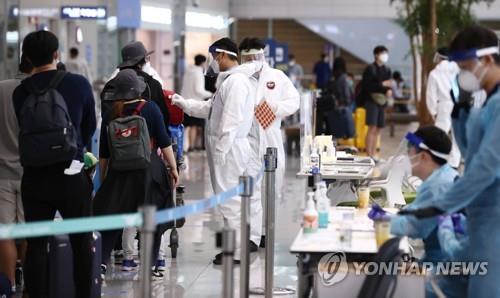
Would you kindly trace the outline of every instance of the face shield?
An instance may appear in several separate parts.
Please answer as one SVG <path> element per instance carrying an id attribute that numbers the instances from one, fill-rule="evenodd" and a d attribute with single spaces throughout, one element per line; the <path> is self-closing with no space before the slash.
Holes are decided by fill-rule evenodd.
<path id="1" fill-rule="evenodd" d="M 449 154 L 442 153 L 435 150 L 431 149 L 425 144 L 421 138 L 416 135 L 412 133 L 408 133 L 400 144 L 398 150 L 398 155 L 409 155 L 410 150 L 412 147 L 416 149 L 416 153 L 418 153 L 422 150 L 425 150 L 429 152 L 434 156 L 443 159 L 447 161 L 449 158 Z"/>
<path id="2" fill-rule="evenodd" d="M 219 61 L 218 63 L 217 58 L 217 57 L 221 56 L 221 53 L 225 53 L 228 55 L 235 56 L 233 57 L 238 57 L 237 53 L 227 50 L 218 48 L 212 45 L 209 49 L 209 53 L 207 56 L 208 58 L 207 63 L 207 67 L 205 73 L 206 76 L 214 77 L 218 75 L 220 71 Z"/>
<path id="3" fill-rule="evenodd" d="M 264 49 L 252 49 L 248 50 L 242 50 L 240 54 L 241 54 L 241 64 L 253 62 L 256 66 L 257 71 L 260 71 L 266 62 L 265 54 L 264 53 Z"/>
<path id="4" fill-rule="evenodd" d="M 458 83 L 462 89 L 468 92 L 475 92 L 482 89 L 481 84 L 488 70 L 488 68 L 481 63 L 480 58 L 488 55 L 499 54 L 500 52 L 499 46 L 493 46 L 480 49 L 474 49 L 454 52 L 449 55 L 450 60 L 458 63 L 460 70 L 458 77 Z"/>

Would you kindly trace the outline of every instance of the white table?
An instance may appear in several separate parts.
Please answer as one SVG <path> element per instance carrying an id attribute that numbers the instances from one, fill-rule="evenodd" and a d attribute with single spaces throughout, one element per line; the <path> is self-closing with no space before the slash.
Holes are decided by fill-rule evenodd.
<path id="1" fill-rule="evenodd" d="M 348 262 L 357 261 L 370 261 L 378 251 L 376 244 L 373 222 L 367 216 L 369 209 L 358 209 L 351 207 L 331 207 L 329 215 L 329 225 L 327 229 L 318 229 L 316 233 L 306 234 L 301 229 L 290 248 L 290 253 L 298 255 L 298 284 L 297 289 L 298 297 L 307 297 L 312 289 L 314 282 L 314 275 L 317 271 L 317 265 L 322 256 L 329 253 L 338 252 L 344 252 Z M 351 227 L 352 239 L 350 243 L 344 243 L 340 241 L 341 230 L 347 226 Z M 343 213 L 354 213 L 352 221 L 346 222 L 343 218 Z M 391 209 L 387 208 L 386 210 L 392 213 L 397 213 L 397 209 Z"/>
<path id="2" fill-rule="evenodd" d="M 318 229 L 316 233 L 305 234 L 301 228 L 290 249 L 291 253 L 326 253 L 342 251 L 346 253 L 369 254 L 375 254 L 377 251 L 373 222 L 367 217 L 368 209 L 358 209 L 350 207 L 331 207 L 329 215 L 329 225 L 327 229 Z M 351 226 L 352 238 L 351 243 L 345 243 L 341 242 L 340 237 L 342 233 L 343 224 Z M 354 213 L 354 217 L 351 224 L 342 221 L 342 217 L 344 213 Z"/>

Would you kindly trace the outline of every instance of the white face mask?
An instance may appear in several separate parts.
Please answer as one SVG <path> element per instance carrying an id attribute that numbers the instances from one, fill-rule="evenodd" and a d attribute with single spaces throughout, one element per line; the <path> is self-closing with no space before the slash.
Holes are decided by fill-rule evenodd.
<path id="1" fill-rule="evenodd" d="M 294 66 L 296 62 L 294 61 L 296 60 L 290 60 L 289 63 L 290 66 Z"/>
<path id="2" fill-rule="evenodd" d="M 388 53 L 383 53 L 379 55 L 379 58 L 380 62 L 381 62 L 385 64 L 388 62 L 389 58 L 389 57 Z"/>
<path id="3" fill-rule="evenodd" d="M 483 70 L 478 78 L 475 74 L 482 64 L 479 62 L 476 66 L 473 71 L 464 70 L 460 70 L 459 74 L 458 75 L 458 83 L 460 87 L 464 90 L 468 92 L 474 92 L 479 91 L 483 88 L 481 88 L 481 83 L 483 79 L 487 72 L 487 68 Z"/>

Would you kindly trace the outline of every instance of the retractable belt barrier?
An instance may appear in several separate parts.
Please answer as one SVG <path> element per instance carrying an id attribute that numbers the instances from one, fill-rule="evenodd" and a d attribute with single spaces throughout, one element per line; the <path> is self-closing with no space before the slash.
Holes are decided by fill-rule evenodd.
<path id="1" fill-rule="evenodd" d="M 105 216 L 97 216 L 58 220 L 55 221 L 51 220 L 17 224 L 0 224 L 0 240 L 5 239 L 10 239 L 36 237 L 53 235 L 79 233 L 119 229 L 129 227 L 142 225 L 143 221 L 142 213 L 133 213 Z M 174 208 L 171 208 L 157 211 L 155 217 L 156 225 L 176 220 L 213 208 L 218 205 L 222 204 L 234 197 L 239 195 L 243 190 L 243 183 L 225 192 L 217 194 L 194 203 Z M 255 179 L 256 182 L 263 176 L 263 168 Z"/>

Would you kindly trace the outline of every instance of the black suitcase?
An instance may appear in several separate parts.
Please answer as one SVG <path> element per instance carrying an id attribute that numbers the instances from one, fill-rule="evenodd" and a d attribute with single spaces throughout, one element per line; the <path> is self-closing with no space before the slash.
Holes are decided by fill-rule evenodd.
<path id="1" fill-rule="evenodd" d="M 48 247 L 48 260 L 49 274 L 48 278 L 49 286 L 49 298 L 75 297 L 75 287 L 73 275 L 73 257 L 72 250 L 68 235 L 57 235 L 49 238 Z"/>
<path id="2" fill-rule="evenodd" d="M 49 297 L 54 298 L 71 297 L 75 297 L 75 287 L 73 271 L 73 255 L 71 246 L 68 235 L 58 235 L 49 238 L 48 250 L 49 262 Z M 99 232 L 94 232 L 93 234 L 91 247 L 93 254 L 91 297 L 89 298 L 101 298 L 101 292 L 100 267 L 102 259 L 102 240 Z"/>

